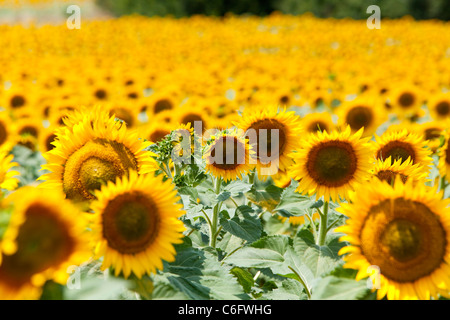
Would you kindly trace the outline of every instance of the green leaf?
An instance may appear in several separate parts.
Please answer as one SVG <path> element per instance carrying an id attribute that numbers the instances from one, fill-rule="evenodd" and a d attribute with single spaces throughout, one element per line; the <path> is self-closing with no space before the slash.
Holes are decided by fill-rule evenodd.
<path id="1" fill-rule="evenodd" d="M 65 286 L 64 296 L 66 300 L 116 300 L 122 295 L 124 291 L 128 290 L 129 282 L 122 278 L 118 278 L 110 276 L 107 278 L 101 278 L 89 276 L 81 280 L 81 284 L 79 288 L 73 288 L 69 289 Z"/>
<path id="2" fill-rule="evenodd" d="M 238 299 L 248 299 L 248 297 L 244 292 L 242 287 L 238 282 L 236 278 L 230 273 L 230 269 L 227 265 L 223 265 L 218 261 L 216 256 L 205 250 L 185 247 L 183 250 L 178 251 L 175 261 L 166 265 L 164 271 L 164 276 L 166 276 L 170 284 L 175 288 L 180 291 L 191 299 L 200 300 L 206 300 L 215 299 L 219 300 Z"/>
<path id="3" fill-rule="evenodd" d="M 218 243 L 216 247 L 220 249 L 225 253 L 228 254 L 239 248 L 243 246 L 244 240 L 241 238 L 235 236 L 230 233 L 225 233 Z"/>
<path id="4" fill-rule="evenodd" d="M 302 284 L 295 280 L 291 279 L 285 279 L 279 287 L 266 293 L 262 295 L 261 299 L 268 300 L 304 300 L 308 299 L 307 295 L 303 292 L 303 288 Z"/>
<path id="5" fill-rule="evenodd" d="M 292 181 L 290 185 L 283 191 L 281 195 L 279 204 L 275 207 L 274 211 L 286 217 L 293 216 L 300 216 L 304 215 L 307 209 L 322 207 L 323 203 L 321 200 L 317 201 L 315 200 L 315 196 L 311 197 L 306 196 L 299 194 L 296 190 L 298 182 Z"/>
<path id="6" fill-rule="evenodd" d="M 171 285 L 169 281 L 165 276 L 159 275 L 155 275 L 153 278 L 153 285 L 154 287 L 152 293 L 152 300 L 186 300 L 190 298 L 182 292 Z"/>
<path id="7" fill-rule="evenodd" d="M 63 300 L 64 298 L 64 289 L 62 285 L 54 282 L 52 281 L 48 281 L 44 284 L 40 300 Z"/>
<path id="8" fill-rule="evenodd" d="M 280 255 L 284 255 L 288 248 L 290 244 L 290 240 L 289 237 L 282 235 L 274 235 L 272 236 L 268 236 L 264 237 L 257 241 L 252 244 L 251 246 L 255 248 L 264 248 L 272 250 L 279 253 Z"/>
<path id="9" fill-rule="evenodd" d="M 284 262 L 284 258 L 283 255 L 276 251 L 270 249 L 262 248 L 244 247 L 231 255 L 224 260 L 228 263 L 235 266 L 251 268 L 250 267 L 260 268 L 273 267 L 281 266 Z"/>
<path id="10" fill-rule="evenodd" d="M 257 215 L 253 214 L 253 208 L 246 206 L 239 206 L 236 210 L 233 218 L 228 220 L 223 217 L 219 220 L 224 230 L 238 237 L 251 242 L 258 240 L 260 238 L 262 231 L 262 227 L 261 222 Z"/>
<path id="11" fill-rule="evenodd" d="M 338 252 L 345 244 L 339 242 L 339 235 L 332 234 L 327 237 L 325 246 L 319 246 L 315 244 L 313 235 L 307 230 L 302 230 L 297 233 L 294 239 L 293 247 L 296 253 L 304 264 L 308 266 L 316 278 L 329 273 L 343 263 L 339 256 Z"/>
<path id="12" fill-rule="evenodd" d="M 130 287 L 130 291 L 131 290 L 135 292 L 144 300 L 148 300 L 152 299 L 152 294 L 154 287 L 152 280 L 146 275 L 145 275 L 140 279 L 134 276 L 130 278 L 130 281 L 132 281 L 134 285 Z"/>
<path id="13" fill-rule="evenodd" d="M 312 272 L 309 268 L 300 258 L 296 253 L 292 247 L 289 247 L 284 256 L 285 260 L 285 263 L 283 267 L 278 269 L 272 268 L 273 272 L 294 279 L 298 281 L 305 286 L 305 289 L 311 292 L 312 286 L 314 282 L 315 278 Z"/>
<path id="14" fill-rule="evenodd" d="M 270 185 L 266 186 L 262 189 L 257 188 L 254 184 L 249 192 L 246 193 L 247 198 L 256 205 L 261 207 L 268 211 L 272 212 L 277 205 L 280 200 L 281 193 L 283 192 L 283 189 L 278 187 L 274 185 Z"/>
<path id="15" fill-rule="evenodd" d="M 241 285 L 246 293 L 250 293 L 252 288 L 254 285 L 254 280 L 252 274 L 246 270 L 243 269 L 238 267 L 233 267 L 230 272 L 236 277 L 238 281 Z"/>
<path id="16" fill-rule="evenodd" d="M 230 198 L 231 194 L 229 191 L 223 191 L 218 195 L 217 196 L 217 202 L 222 202 Z"/>
<path id="17" fill-rule="evenodd" d="M 229 192 L 231 195 L 231 197 L 235 197 L 240 195 L 241 193 L 245 193 L 252 189 L 252 184 L 247 183 L 241 180 L 231 180 L 230 182 L 226 184 L 223 188 L 223 190 Z"/>
<path id="18" fill-rule="evenodd" d="M 368 295 L 369 291 L 365 281 L 358 281 L 350 279 L 340 278 L 333 276 L 327 276 L 319 280 L 317 284 L 314 288 L 312 295 L 312 299 L 317 300 L 350 300 L 363 299 Z"/>

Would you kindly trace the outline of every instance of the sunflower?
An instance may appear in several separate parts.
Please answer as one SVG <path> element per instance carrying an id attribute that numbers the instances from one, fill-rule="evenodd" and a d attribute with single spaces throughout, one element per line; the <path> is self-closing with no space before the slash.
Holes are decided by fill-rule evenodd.
<path id="1" fill-rule="evenodd" d="M 122 121 L 124 121 L 128 128 L 136 127 L 139 121 L 138 120 L 138 113 L 136 112 L 135 105 L 129 102 L 123 102 L 117 103 L 119 102 L 115 101 L 114 104 L 108 104 L 106 107 L 109 111 L 110 116 L 114 116 Z"/>
<path id="2" fill-rule="evenodd" d="M 349 254 L 343 257 L 345 263 L 344 267 L 358 270 L 356 280 L 360 280 L 370 275 L 372 269 L 375 265 L 380 273 L 376 280 L 378 288 L 377 297 L 381 300 L 385 295 L 389 299 L 429 299 L 436 296 L 442 291 L 448 294 L 450 289 L 450 218 L 449 199 L 442 199 L 442 192 L 438 193 L 436 188 L 428 187 L 424 184 L 414 183 L 412 179 L 402 183 L 401 179 L 396 179 L 393 186 L 384 181 L 375 180 L 371 183 L 362 185 L 357 192 L 351 193 L 349 203 L 342 204 L 337 210 L 349 218 L 344 225 L 339 227 L 334 230 L 345 234 L 340 241 L 346 241 L 350 244 L 340 250 L 339 255 Z"/>
<path id="3" fill-rule="evenodd" d="M 272 180 L 274 185 L 280 188 L 284 188 L 288 187 L 291 183 L 291 178 L 287 172 L 285 171 L 280 171 L 275 175 L 271 176 Z"/>
<path id="4" fill-rule="evenodd" d="M 392 90 L 388 95 L 389 99 L 389 103 L 392 107 L 394 112 L 400 119 L 413 117 L 420 113 L 420 110 L 424 101 L 423 97 L 423 93 L 418 86 L 411 85 L 402 85 Z"/>
<path id="5" fill-rule="evenodd" d="M 431 149 L 432 152 L 435 153 L 439 147 L 441 143 L 441 137 L 448 126 L 449 122 L 442 120 L 438 120 L 436 121 L 431 121 L 420 123 L 414 123 L 408 128 L 411 130 L 416 132 L 423 137 L 426 142 L 426 146 Z"/>
<path id="6" fill-rule="evenodd" d="M 382 181 L 386 181 L 391 185 L 397 177 L 404 183 L 409 179 L 416 181 L 424 182 L 428 175 L 426 172 L 424 172 L 419 164 L 412 164 L 412 160 L 409 158 L 403 162 L 399 159 L 392 161 L 392 157 L 388 157 L 386 160 L 378 159 L 377 160 L 372 172 L 372 175 Z"/>
<path id="7" fill-rule="evenodd" d="M 258 175 L 262 178 L 276 174 L 280 170 L 284 170 L 293 163 L 291 153 L 300 147 L 301 140 L 300 138 L 304 130 L 299 116 L 293 111 L 289 111 L 275 107 L 267 107 L 269 108 L 245 109 L 239 122 L 234 123 L 238 129 L 242 130 L 248 138 L 252 147 L 255 152 L 254 156 L 257 164 Z"/>
<path id="8" fill-rule="evenodd" d="M 179 100 L 177 92 L 176 94 L 177 89 L 172 86 L 168 86 L 171 88 L 167 88 L 160 90 L 158 90 L 150 95 L 146 100 L 148 100 L 148 106 L 146 110 L 149 118 L 151 118 L 155 115 L 163 111 L 172 111 L 179 106 Z"/>
<path id="9" fill-rule="evenodd" d="M 130 132 L 123 123 L 116 121 L 114 115 L 108 119 L 103 115 L 94 120 L 88 114 L 82 121 L 75 124 L 71 127 L 57 133 L 57 136 L 53 143 L 55 147 L 43 155 L 47 162 L 42 168 L 51 171 L 38 178 L 46 181 L 40 185 L 45 188 L 57 188 L 65 193 L 68 198 L 77 201 L 88 201 L 94 199 L 93 191 L 100 188 L 107 181 L 113 181 L 118 177 L 128 174 L 129 168 L 143 174 L 155 171 L 157 167 L 151 152 L 145 150 L 151 143 L 139 139 L 136 131 Z"/>
<path id="10" fill-rule="evenodd" d="M 194 129 L 196 134 L 200 136 L 208 129 L 210 129 L 213 123 L 213 119 L 208 115 L 206 111 L 201 108 L 196 107 L 191 105 L 184 105 L 175 110 L 178 114 L 175 120 L 176 123 L 186 124 L 190 123 Z"/>
<path id="11" fill-rule="evenodd" d="M 375 135 L 374 149 L 376 159 L 386 159 L 390 156 L 394 161 L 399 159 L 403 162 L 410 158 L 411 158 L 413 164 L 420 164 L 423 170 L 427 173 L 432 162 L 431 156 L 432 152 L 427 146 L 426 142 L 421 135 L 405 128 L 405 129 L 393 131 L 388 131 L 381 135 L 382 136 Z"/>
<path id="12" fill-rule="evenodd" d="M 172 262 L 176 253 L 173 244 L 181 243 L 185 228 L 182 222 L 178 219 L 184 212 L 174 189 L 169 181 L 164 182 L 161 176 L 145 175 L 138 175 L 135 171 L 131 171 L 129 177 L 117 178 L 115 183 L 110 181 L 95 193 L 97 198 L 92 204 L 92 228 L 96 245 L 95 251 L 96 257 L 103 257 L 102 269 L 113 267 L 116 277 L 122 272 L 126 279 L 133 272 L 139 279 L 145 274 L 155 273 L 157 269 L 163 270 L 162 260 Z"/>
<path id="13" fill-rule="evenodd" d="M 369 178 L 371 165 L 371 154 L 372 150 L 368 141 L 369 137 L 365 138 L 361 138 L 364 129 L 360 129 L 357 133 L 353 134 L 349 125 L 344 132 L 333 131 L 332 133 L 322 132 L 310 136 L 303 144 L 302 149 L 293 154 L 295 164 L 290 168 L 289 173 L 294 179 L 300 181 L 297 190 L 299 193 L 316 194 L 317 199 L 324 196 L 325 201 L 333 200 L 338 201 L 347 197 L 348 191 L 353 190 L 358 183 L 363 183 Z"/>
<path id="14" fill-rule="evenodd" d="M 170 133 L 174 126 L 172 123 L 158 122 L 151 121 L 147 123 L 142 125 L 138 128 L 139 134 L 139 136 L 152 142 L 153 143 L 157 143 Z"/>
<path id="15" fill-rule="evenodd" d="M 68 267 L 81 264 L 89 260 L 92 255 L 86 232 L 86 221 L 81 212 L 68 201 L 60 193 L 53 191 L 44 192 L 33 187 L 23 187 L 8 196 L 3 204 L 4 208 L 12 208 L 10 219 L 2 240 L 0 244 L 0 248 L 3 254 L 0 267 L 0 296 L 4 299 L 38 299 L 42 291 L 42 287 L 47 280 L 52 280 L 62 285 L 66 284 L 68 276 Z"/>
<path id="16" fill-rule="evenodd" d="M 112 97 L 111 96 L 112 94 L 110 90 L 107 89 L 111 86 L 105 81 L 101 81 L 101 80 L 93 84 L 91 89 L 92 91 L 91 101 L 95 101 L 95 103 L 108 101 L 112 101 Z"/>
<path id="17" fill-rule="evenodd" d="M 206 172 L 210 172 L 214 177 L 222 177 L 224 181 L 235 180 L 243 174 L 247 174 L 255 166 L 250 163 L 250 158 L 253 152 L 248 142 L 248 140 L 234 132 L 223 132 L 211 138 L 212 142 L 206 148 L 205 154 L 203 156 L 206 162 Z"/>
<path id="18" fill-rule="evenodd" d="M 21 173 L 16 170 L 12 170 L 13 167 L 17 167 L 18 163 L 12 161 L 14 157 L 12 154 L 2 153 L 0 156 L 0 189 L 12 190 L 16 189 L 19 181 L 17 177 Z"/>
<path id="19" fill-rule="evenodd" d="M 450 118 L 450 92 L 445 92 L 447 93 L 440 93 L 435 95 L 431 97 L 427 103 L 428 109 L 433 119 L 438 120 L 444 120 Z"/>
<path id="20" fill-rule="evenodd" d="M 450 133 L 447 129 L 443 132 L 444 142 L 442 146 L 438 151 L 439 160 L 438 163 L 438 168 L 440 176 L 445 178 L 448 181 L 450 181 Z"/>
<path id="21" fill-rule="evenodd" d="M 58 126 L 54 125 L 51 125 L 47 127 L 42 129 L 39 136 L 38 141 L 38 147 L 39 151 L 43 154 L 53 149 L 56 146 L 52 143 L 54 142 L 57 136 L 56 133 Z"/>
<path id="22" fill-rule="evenodd" d="M 172 162 L 177 163 L 184 162 L 186 159 L 189 164 L 192 156 L 196 156 L 201 155 L 201 151 L 202 145 L 199 136 L 195 132 L 193 128 L 190 123 L 185 124 L 179 124 L 175 129 L 170 132 L 173 147 L 172 156 Z M 184 153 L 185 150 L 191 150 L 188 152 Z"/>
<path id="23" fill-rule="evenodd" d="M 386 115 L 382 109 L 382 105 L 376 97 L 372 95 L 363 95 L 353 100 L 343 102 L 335 111 L 338 116 L 338 126 L 344 126 L 349 125 L 351 128 L 353 133 L 356 132 L 362 128 L 364 128 L 364 136 L 372 136 L 380 125 L 386 120 L 387 120 Z"/>
<path id="24" fill-rule="evenodd" d="M 288 218 L 280 216 L 278 216 L 278 219 L 282 221 L 283 223 L 287 221 L 288 220 L 291 225 L 297 226 L 305 224 L 307 222 L 309 222 L 309 219 L 304 216 L 306 215 L 301 215 L 303 216 L 291 216 Z M 320 215 L 318 212 L 314 212 L 311 218 L 312 218 L 313 221 L 319 221 L 320 219 Z"/>
<path id="25" fill-rule="evenodd" d="M 44 128 L 42 119 L 38 117 L 30 117 L 26 118 L 22 118 L 17 120 L 16 123 L 16 130 L 18 135 L 23 136 L 30 135 L 36 138 L 38 138 L 41 130 Z"/>
<path id="26" fill-rule="evenodd" d="M 7 110 L 12 112 L 17 115 L 24 113 L 22 112 L 27 112 L 29 107 L 33 104 L 34 96 L 34 92 L 33 87 L 29 86 L 26 87 L 22 86 L 14 86 L 6 90 L 2 93 L 3 99 L 3 106 L 5 106 Z"/>
<path id="27" fill-rule="evenodd" d="M 16 124 L 6 111 L 0 111 L 0 152 L 5 151 L 9 152 L 14 146 L 17 142 L 19 138 L 16 128 Z"/>
<path id="28" fill-rule="evenodd" d="M 329 112 L 312 112 L 314 113 L 309 113 L 302 117 L 301 120 L 303 126 L 307 132 L 311 133 L 315 133 L 319 131 L 325 131 L 330 132 L 336 127 L 333 121 L 332 116 Z"/>

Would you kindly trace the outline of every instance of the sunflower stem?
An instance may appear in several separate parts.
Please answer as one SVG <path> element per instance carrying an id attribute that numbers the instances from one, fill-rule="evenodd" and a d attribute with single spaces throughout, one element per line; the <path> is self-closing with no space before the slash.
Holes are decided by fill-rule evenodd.
<path id="1" fill-rule="evenodd" d="M 311 228 L 313 232 L 313 234 L 315 241 L 318 241 L 318 237 L 316 229 L 316 227 L 313 220 L 311 216 L 308 215 L 310 214 L 305 213 L 305 217 L 309 220 Z"/>
<path id="2" fill-rule="evenodd" d="M 304 280 L 296 270 L 295 270 L 290 266 L 287 267 L 297 276 L 297 280 L 302 284 L 305 289 L 305 291 L 309 299 L 311 299 L 311 293 L 308 288 Z"/>
<path id="3" fill-rule="evenodd" d="M 214 207 L 213 211 L 213 215 L 211 223 L 210 234 L 210 246 L 214 248 L 215 248 L 216 244 L 217 237 L 219 232 L 218 232 L 217 228 L 219 216 L 219 211 L 221 204 L 220 200 Z M 216 195 L 219 195 L 222 181 L 221 177 L 217 177 L 215 181 L 215 191 Z"/>
<path id="4" fill-rule="evenodd" d="M 236 207 L 237 209 L 239 206 L 236 202 L 231 196 L 230 199 L 234 204 Z"/>
<path id="5" fill-rule="evenodd" d="M 254 183 L 255 175 L 255 171 L 251 171 L 248 175 L 249 179 L 249 182 L 252 186 Z"/>
<path id="6" fill-rule="evenodd" d="M 325 244 L 325 240 L 328 229 L 327 225 L 328 215 L 328 201 L 325 201 L 323 207 L 323 212 L 319 211 L 320 215 L 319 235 L 317 243 L 318 245 L 322 246 Z"/>
<path id="7" fill-rule="evenodd" d="M 448 185 L 446 183 L 446 178 L 444 175 L 442 178 L 441 176 L 440 184 L 440 188 L 441 192 L 443 190 L 445 193 L 445 190 Z"/>

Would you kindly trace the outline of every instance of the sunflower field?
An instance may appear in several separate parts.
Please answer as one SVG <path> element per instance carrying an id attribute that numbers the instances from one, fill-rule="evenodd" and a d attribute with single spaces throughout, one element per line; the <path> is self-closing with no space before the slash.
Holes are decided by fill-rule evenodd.
<path id="1" fill-rule="evenodd" d="M 365 20 L 318 18 L 310 14 L 292 15 L 275 12 L 266 16 L 243 15 L 170 17 L 131 15 L 113 18 L 81 20 L 81 28 L 70 29 L 65 21 L 35 25 L 2 23 L 0 31 L 0 299 L 11 300 L 329 300 L 444 300 L 450 298 L 450 23 L 438 20 L 415 20 L 410 17 L 382 20 L 380 29 L 369 29 Z"/>

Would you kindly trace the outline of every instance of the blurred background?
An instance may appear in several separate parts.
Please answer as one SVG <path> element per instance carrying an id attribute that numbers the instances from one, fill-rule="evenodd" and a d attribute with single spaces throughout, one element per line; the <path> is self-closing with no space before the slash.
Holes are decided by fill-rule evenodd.
<path id="1" fill-rule="evenodd" d="M 410 16 L 417 20 L 430 19 L 450 20 L 450 0 L 61 0 L 57 1 L 47 0 L 0 0 L 0 24 L 13 24 L 17 23 L 26 24 L 32 23 L 37 24 L 44 24 L 61 23 L 67 18 L 66 7 L 71 4 L 78 4 L 83 9 L 83 20 L 118 17 L 123 15 L 138 14 L 149 16 L 170 16 L 178 18 L 195 15 L 223 16 L 228 13 L 239 14 L 248 14 L 261 16 L 268 15 L 276 11 L 286 14 L 299 15 L 310 13 L 318 17 L 326 18 L 330 17 L 339 18 L 367 19 L 369 15 L 366 11 L 369 5 L 378 5 L 381 9 L 381 18 L 399 18 L 405 16 Z"/>
<path id="2" fill-rule="evenodd" d="M 199 14 L 221 16 L 229 13 L 242 14 L 267 15 L 274 11 L 278 11 L 287 14 L 298 15 L 310 12 L 319 17 L 330 17 L 341 18 L 348 17 L 356 19 L 367 19 L 366 8 L 371 5 L 376 5 L 380 6 L 383 18 L 398 18 L 409 14 L 416 19 L 450 19 L 450 0 L 444 0 L 96 0 L 97 4 L 117 16 L 135 13 L 151 16 L 156 15 L 172 15 L 176 17 L 181 17 Z"/>

